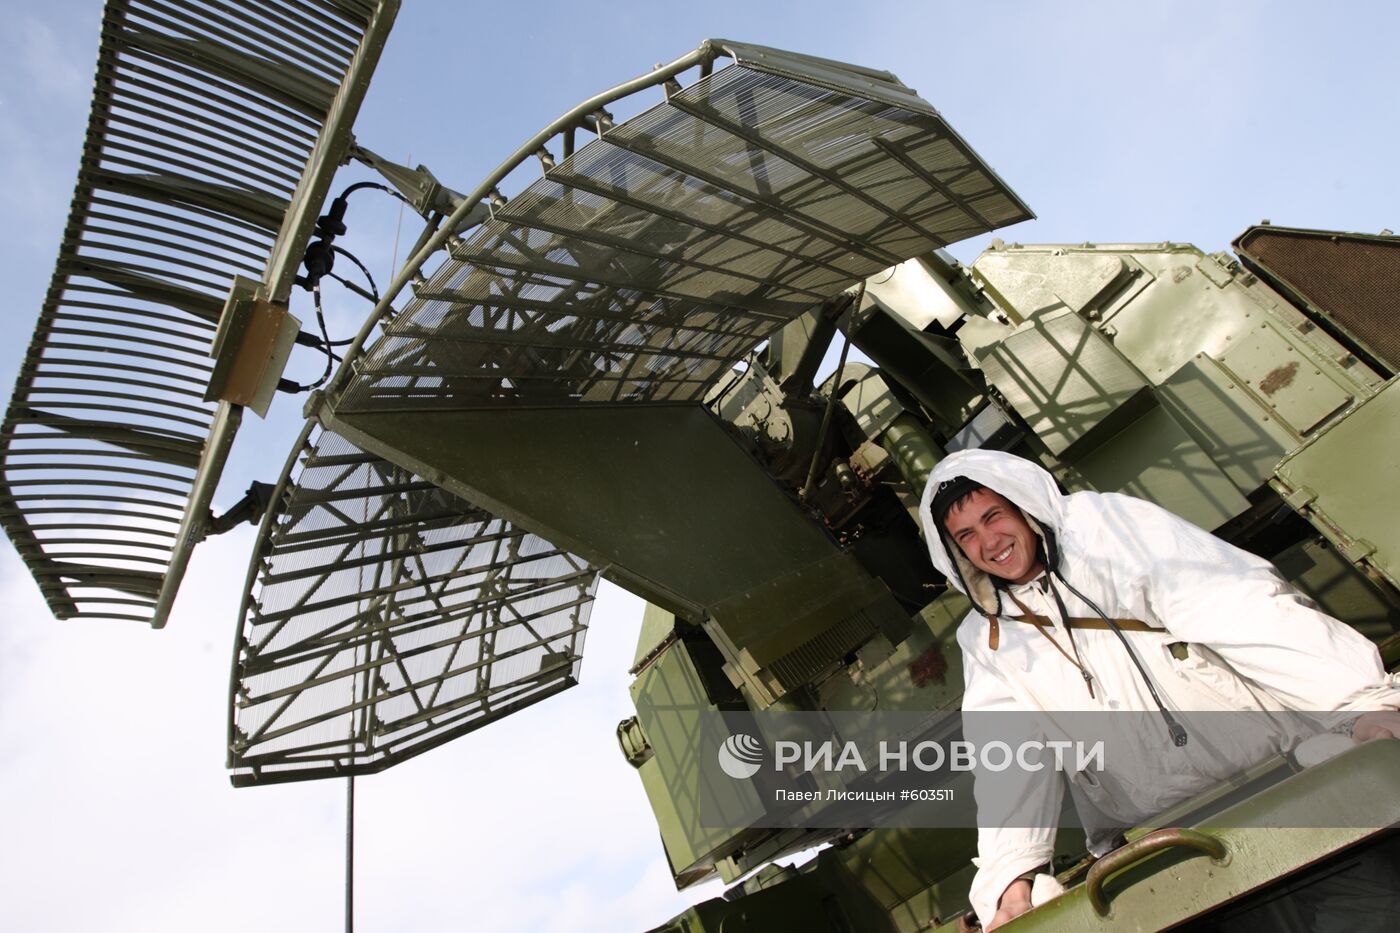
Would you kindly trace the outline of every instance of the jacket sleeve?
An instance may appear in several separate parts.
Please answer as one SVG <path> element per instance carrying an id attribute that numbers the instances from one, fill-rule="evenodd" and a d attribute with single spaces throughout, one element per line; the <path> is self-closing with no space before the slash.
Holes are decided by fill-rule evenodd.
<path id="1" fill-rule="evenodd" d="M 1269 562 L 1232 546 L 1154 504 L 1127 496 L 1107 494 L 1092 497 L 1098 512 L 1101 533 L 1093 548 L 1112 570 L 1119 603 L 1148 612 L 1178 638 L 1207 646 L 1241 674 L 1264 689 L 1287 708 L 1305 712 L 1360 711 L 1400 707 L 1400 688 L 1386 672 L 1374 645 L 1350 627 L 1315 609 L 1285 582 Z"/>
<path id="2" fill-rule="evenodd" d="M 978 816 L 978 856 L 972 860 L 977 869 L 969 894 L 970 904 L 984 925 L 994 917 L 1001 894 L 1018 876 L 1051 861 L 1064 788 L 1057 774 L 1051 767 L 1033 772 L 1014 767 L 995 773 L 974 770 L 974 793 Z M 981 635 L 980 617 L 974 614 L 959 628 L 958 639 L 963 654 L 965 687 L 962 707 L 964 736 L 979 749 L 993 738 L 1013 746 L 1039 737 L 1035 721 L 992 665 Z"/>

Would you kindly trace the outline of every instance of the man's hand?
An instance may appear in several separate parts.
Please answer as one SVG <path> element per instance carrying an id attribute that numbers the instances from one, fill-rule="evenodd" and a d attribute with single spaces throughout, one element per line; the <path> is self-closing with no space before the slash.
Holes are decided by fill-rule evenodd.
<path id="1" fill-rule="evenodd" d="M 1367 712 L 1357 718 L 1351 732 L 1353 738 L 1358 742 L 1365 742 L 1374 739 L 1400 739 L 1400 711 L 1390 710 Z"/>
<path id="2" fill-rule="evenodd" d="M 985 926 L 985 931 L 991 931 L 1031 909 L 1031 885 L 1029 881 L 1018 879 L 1008 886 L 999 900 L 996 915 Z"/>

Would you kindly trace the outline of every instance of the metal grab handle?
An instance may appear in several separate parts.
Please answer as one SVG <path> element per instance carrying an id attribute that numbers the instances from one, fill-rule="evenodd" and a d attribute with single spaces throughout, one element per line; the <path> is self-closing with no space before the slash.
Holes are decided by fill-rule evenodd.
<path id="1" fill-rule="evenodd" d="M 1106 916 L 1109 911 L 1109 904 L 1103 892 L 1103 884 L 1108 877 L 1156 852 L 1173 847 L 1185 847 L 1197 850 L 1210 856 L 1213 862 L 1222 862 L 1228 853 L 1225 844 L 1218 838 L 1196 830 L 1175 828 L 1158 830 L 1115 850 L 1096 862 L 1090 867 L 1085 884 L 1089 902 L 1099 916 Z"/>

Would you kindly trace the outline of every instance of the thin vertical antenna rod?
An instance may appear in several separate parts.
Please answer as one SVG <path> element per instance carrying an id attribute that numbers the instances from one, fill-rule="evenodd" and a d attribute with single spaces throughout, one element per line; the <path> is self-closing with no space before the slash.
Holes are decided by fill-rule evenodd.
<path id="1" fill-rule="evenodd" d="M 346 857 L 345 880 L 345 933 L 353 933 L 354 885 L 354 801 L 355 779 L 352 773 L 347 779 L 346 812 Z"/>

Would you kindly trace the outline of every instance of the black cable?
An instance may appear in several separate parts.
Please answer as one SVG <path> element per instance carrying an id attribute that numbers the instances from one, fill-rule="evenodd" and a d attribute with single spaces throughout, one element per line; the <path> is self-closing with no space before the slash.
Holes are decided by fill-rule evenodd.
<path id="1" fill-rule="evenodd" d="M 299 331 L 295 339 L 295 345 L 306 346 L 324 352 L 327 345 L 323 339 L 315 333 L 308 331 Z M 351 343 L 351 339 L 332 341 L 331 346 L 336 347 Z M 338 363 L 341 358 L 338 354 L 333 354 Z"/>
<path id="2" fill-rule="evenodd" d="M 317 285 L 322 277 L 331 273 L 336 252 L 348 256 L 365 274 L 376 294 L 377 288 L 364 265 L 344 250 L 334 245 L 334 240 L 347 232 L 345 217 L 348 207 L 348 197 L 356 191 L 370 189 L 383 191 L 412 206 L 408 199 L 394 190 L 380 183 L 367 181 L 353 184 L 344 189 L 341 194 L 331 201 L 324 214 L 317 218 L 314 229 L 318 238 L 309 243 L 302 260 L 307 274 L 297 278 L 296 282 L 308 291 Z"/>
<path id="3" fill-rule="evenodd" d="M 297 284 L 312 292 L 321 339 L 320 346 L 326 356 L 326 367 L 320 378 L 312 384 L 301 384 L 289 379 L 279 379 L 278 390 L 292 393 L 308 392 L 318 388 L 328 381 L 338 360 L 333 348 L 353 344 L 353 339 L 332 341 L 329 335 L 322 303 L 320 283 L 323 278 L 329 276 L 351 291 L 377 304 L 381 301 L 378 289 L 368 268 L 350 252 L 334 244 L 335 237 L 346 233 L 344 218 L 348 205 L 348 197 L 357 191 L 371 189 L 383 191 L 412 207 L 412 202 L 395 190 L 378 182 L 365 181 L 349 185 L 331 203 L 326 213 L 317 219 L 315 229 L 320 237 L 310 243 L 303 258 L 306 274 L 296 279 Z M 368 291 L 332 272 L 336 254 L 347 257 L 363 274 L 369 286 Z M 301 334 L 297 340 L 305 344 L 314 340 L 313 335 Z"/>
<path id="4" fill-rule="evenodd" d="M 1101 617 L 1122 643 L 1154 701 L 1167 726 L 1175 746 L 1183 747 L 1187 744 L 1188 736 L 1184 728 L 1167 709 L 1156 690 L 1151 679 L 1119 626 L 1105 614 L 1099 606 L 1076 589 L 1062 574 L 1057 572 L 1056 574 L 1070 591 L 1084 603 L 1090 607 Z M 1067 628 L 1069 615 L 1065 614 Z M 1061 613 L 1065 611 L 1061 603 Z"/>
<path id="5" fill-rule="evenodd" d="M 303 331 L 299 333 L 297 343 L 323 350 L 327 347 L 342 347 L 353 343 L 353 338 L 347 338 L 328 342 L 314 334 Z M 330 277 L 343 284 L 351 285 L 332 273 Z M 335 358 L 338 362 L 340 357 L 336 354 Z"/>
<path id="6" fill-rule="evenodd" d="M 341 192 L 337 200 L 347 199 L 349 195 L 359 190 L 372 189 L 383 191 L 398 199 L 418 212 L 409 199 L 394 189 L 381 183 L 368 181 L 353 183 Z"/>
<path id="7" fill-rule="evenodd" d="M 279 380 L 279 390 L 297 394 L 314 390 L 325 384 L 332 374 L 334 363 L 338 358 L 333 352 L 323 309 L 319 281 L 312 289 L 317 320 L 323 342 L 321 346 L 326 356 L 325 370 L 316 382 L 309 384 L 302 384 L 286 379 Z"/>
<path id="8" fill-rule="evenodd" d="M 363 274 L 369 286 L 372 300 L 377 304 L 380 299 L 380 294 L 373 277 L 366 266 L 355 256 L 347 250 L 339 246 L 331 246 L 334 252 L 349 259 Z M 337 276 L 336 279 L 353 290 L 358 291 L 354 286 Z"/>
<path id="9" fill-rule="evenodd" d="M 317 388 L 329 379 L 334 365 L 335 356 L 331 348 L 332 342 L 329 335 L 321 298 L 321 290 L 319 284 L 313 289 L 314 303 L 318 325 L 324 344 L 324 348 L 326 355 L 326 368 L 322 376 L 313 388 Z"/>
<path id="10" fill-rule="evenodd" d="M 373 294 L 364 288 L 332 272 L 327 272 L 326 276 L 331 278 L 348 290 L 372 303 L 378 303 Z M 337 344 L 342 344 L 338 340 Z M 347 343 L 350 341 L 343 341 Z"/>

